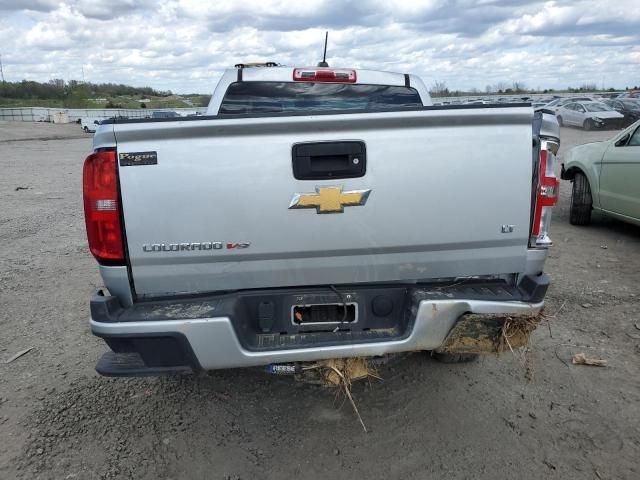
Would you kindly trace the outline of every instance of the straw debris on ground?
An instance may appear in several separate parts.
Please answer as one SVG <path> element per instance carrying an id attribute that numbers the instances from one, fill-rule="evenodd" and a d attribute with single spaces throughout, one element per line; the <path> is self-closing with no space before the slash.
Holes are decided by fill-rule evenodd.
<path id="1" fill-rule="evenodd" d="M 303 368 L 306 373 L 312 371 L 319 372 L 323 384 L 328 386 L 339 387 L 338 393 L 343 393 L 350 403 L 364 431 L 368 431 L 356 405 L 351 392 L 352 385 L 353 381 L 373 378 L 381 380 L 376 368 L 372 364 L 369 358 L 361 357 L 353 357 L 351 358 L 343 358 L 322 360 Z"/>

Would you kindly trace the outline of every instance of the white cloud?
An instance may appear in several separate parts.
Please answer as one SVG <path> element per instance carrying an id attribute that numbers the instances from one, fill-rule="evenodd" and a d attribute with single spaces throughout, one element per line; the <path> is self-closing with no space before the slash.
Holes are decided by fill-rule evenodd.
<path id="1" fill-rule="evenodd" d="M 75 7 L 79 13 L 88 18 L 93 18 L 101 20 L 111 20 L 122 17 L 126 18 L 129 14 L 147 9 L 153 9 L 153 1 L 149 0 L 97 0 L 81 1 L 73 2 Z"/>
<path id="2" fill-rule="evenodd" d="M 64 78 L 80 79 L 83 67 L 87 81 L 144 85 L 181 92 L 210 92 L 222 70 L 240 62 L 271 60 L 289 65 L 315 64 L 320 58 L 325 28 L 330 30 L 328 58 L 331 65 L 386 69 L 420 74 L 428 84 L 436 80 L 446 81 L 450 88 L 483 88 L 488 83 L 520 81 L 528 85 L 557 88 L 586 82 L 623 87 L 640 83 L 640 11 L 635 0 L 619 0 L 605 6 L 597 0 L 550 2 L 531 0 L 433 0 L 421 1 L 389 0 L 256 0 L 207 2 L 199 0 L 70 0 L 64 1 L 32 0 L 0 0 L 0 48 L 8 80 Z"/>
<path id="3" fill-rule="evenodd" d="M 0 11 L 6 12 L 9 11 L 19 11 L 30 10 L 47 12 L 55 9 L 59 1 L 53 0 L 0 0 Z"/>

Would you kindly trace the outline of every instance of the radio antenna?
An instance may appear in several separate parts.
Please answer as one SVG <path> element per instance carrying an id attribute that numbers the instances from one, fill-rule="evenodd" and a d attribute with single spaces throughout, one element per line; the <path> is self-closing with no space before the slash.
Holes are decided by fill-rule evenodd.
<path id="1" fill-rule="evenodd" d="M 328 38 L 328 31 L 326 31 L 325 38 L 324 49 L 323 60 L 316 65 L 319 67 L 329 67 L 328 63 L 326 61 L 326 57 Z"/>

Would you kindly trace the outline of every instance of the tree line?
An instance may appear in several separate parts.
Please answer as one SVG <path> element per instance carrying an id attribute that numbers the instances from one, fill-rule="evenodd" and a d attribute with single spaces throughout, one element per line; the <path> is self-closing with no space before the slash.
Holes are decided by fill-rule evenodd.
<path id="1" fill-rule="evenodd" d="M 553 90 L 555 89 L 529 89 L 523 82 L 517 81 L 511 83 L 501 82 L 491 85 L 486 85 L 484 90 L 473 88 L 467 91 L 455 90 L 450 90 L 444 81 L 435 81 L 429 90 L 431 95 L 435 97 L 461 96 L 490 94 L 525 94 L 540 93 L 547 94 L 568 92 L 569 93 L 592 92 L 600 91 L 605 92 L 612 92 L 617 91 L 613 88 L 603 89 L 598 88 L 596 84 L 586 83 L 577 87 L 568 86 L 566 89 Z M 638 90 L 637 86 L 632 87 L 626 87 L 626 89 Z"/>
<path id="2" fill-rule="evenodd" d="M 53 79 L 47 82 L 42 82 L 23 80 L 19 82 L 0 82 L 0 97 L 16 99 L 37 99 L 60 100 L 66 103 L 77 103 L 83 99 L 116 97 L 124 95 L 133 96 L 167 96 L 172 95 L 172 91 L 158 91 L 150 87 L 134 87 L 123 84 L 82 82 L 77 80 L 66 81 L 61 79 Z"/>

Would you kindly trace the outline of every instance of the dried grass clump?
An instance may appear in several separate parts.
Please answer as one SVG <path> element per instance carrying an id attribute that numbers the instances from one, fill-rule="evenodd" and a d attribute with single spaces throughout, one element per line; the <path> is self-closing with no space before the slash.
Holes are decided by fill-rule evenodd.
<path id="1" fill-rule="evenodd" d="M 527 317 L 523 316 L 515 317 L 507 317 L 504 322 L 501 329 L 500 335 L 497 340 L 497 352 L 504 352 L 507 348 L 513 353 L 513 347 L 528 347 L 528 345 L 531 333 L 537 328 L 541 321 L 542 315 Z"/>
<path id="2" fill-rule="evenodd" d="M 518 348 L 528 346 L 530 335 L 539 324 L 542 318 L 540 314 L 534 316 L 528 315 L 509 316 L 478 314 L 466 314 L 452 329 L 442 346 L 435 351 L 440 353 L 461 354 L 478 354 L 501 353 L 507 351 L 513 351 Z"/>
<path id="3" fill-rule="evenodd" d="M 525 371 L 525 377 L 530 383 L 534 376 L 533 363 L 530 357 L 529 342 L 531 333 L 536 329 L 543 319 L 544 315 L 541 311 L 538 315 L 530 317 L 507 317 L 502 327 L 500 336 L 498 342 L 498 351 L 505 351 L 505 343 L 513 354 L 517 356 L 512 346 L 525 347 L 521 358 Z"/>
<path id="4" fill-rule="evenodd" d="M 361 357 L 354 357 L 352 358 L 330 359 L 317 362 L 304 368 L 305 371 L 315 370 L 319 372 L 324 384 L 330 386 L 339 387 L 338 394 L 343 393 L 351 404 L 364 431 L 368 432 L 352 396 L 351 391 L 353 381 L 372 378 L 381 379 L 376 369 L 367 358 Z"/>

